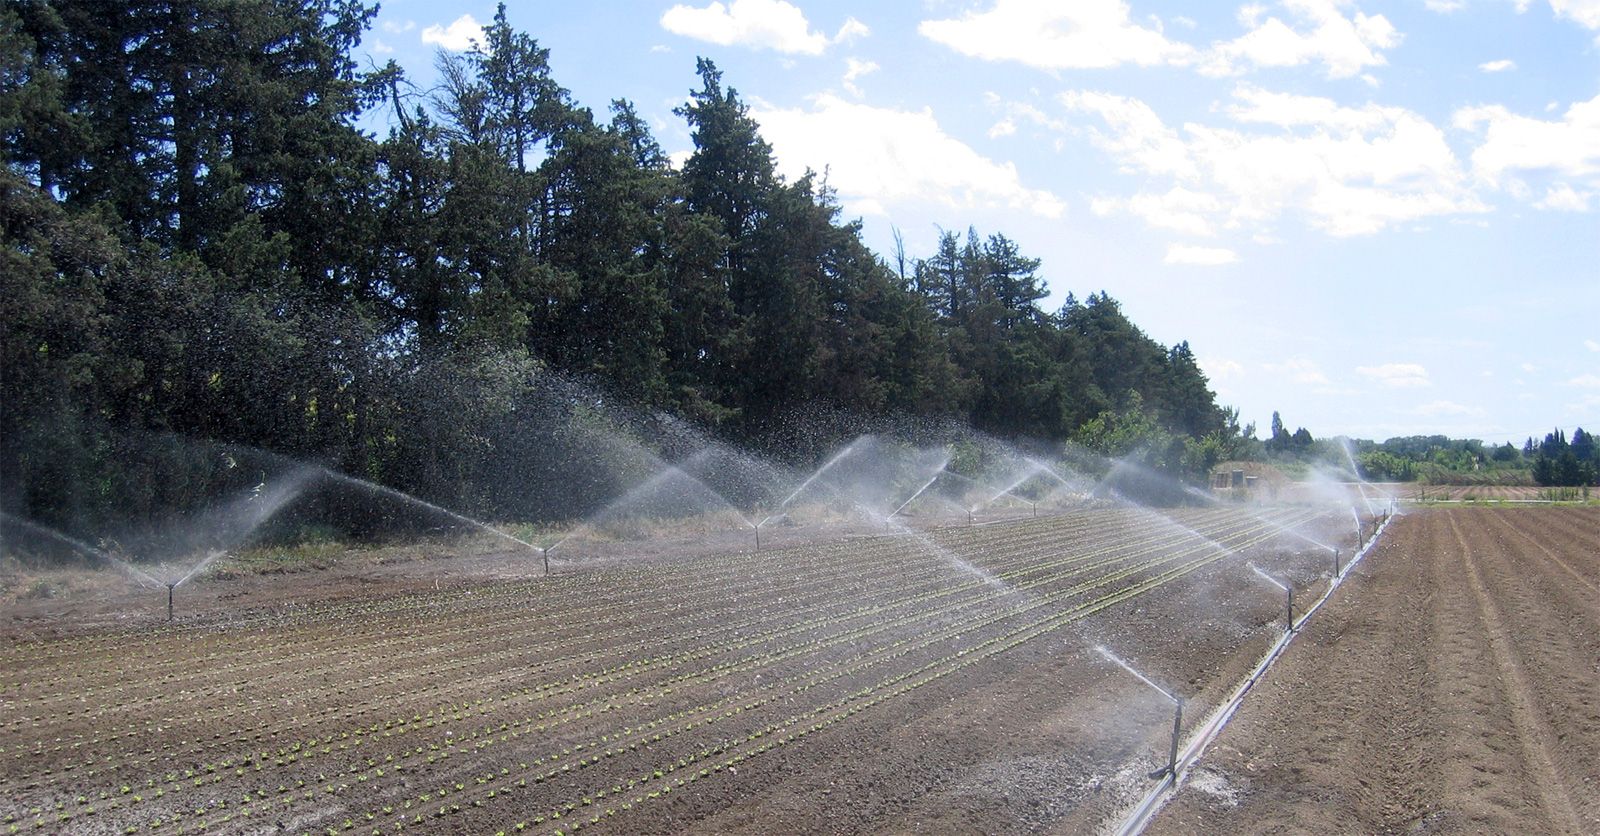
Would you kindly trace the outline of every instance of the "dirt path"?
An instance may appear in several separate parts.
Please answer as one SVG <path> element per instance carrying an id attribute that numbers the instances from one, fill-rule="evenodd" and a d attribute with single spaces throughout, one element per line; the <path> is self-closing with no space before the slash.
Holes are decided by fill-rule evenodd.
<path id="1" fill-rule="evenodd" d="M 1600 833 L 1600 598 L 1594 594 L 1600 578 L 1600 512 L 1587 508 L 1458 508 L 1421 512 L 1395 522 L 1384 546 L 1367 561 L 1262 684 L 1150 828 L 1153 833 L 1228 832 L 1489 832 Z"/>

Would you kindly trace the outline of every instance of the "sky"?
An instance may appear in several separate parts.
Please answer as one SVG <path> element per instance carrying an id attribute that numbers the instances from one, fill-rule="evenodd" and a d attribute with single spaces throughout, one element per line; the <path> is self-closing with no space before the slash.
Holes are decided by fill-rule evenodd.
<path id="1" fill-rule="evenodd" d="M 1004 234 L 1041 262 L 1052 310 L 1068 296 L 1106 290 L 1151 337 L 1167 345 L 1188 340 L 1220 400 L 1265 432 L 1275 410 L 1290 429 L 1374 439 L 1437 433 L 1498 443 L 1580 426 L 1600 430 L 1600 0 L 1290 0 L 1249 4 L 1096 0 L 930 0 L 885 4 L 823 0 L 508 2 L 508 22 L 549 49 L 553 77 L 602 117 L 613 98 L 632 100 L 676 161 L 693 152 L 692 137 L 674 111 L 698 85 L 696 57 L 711 58 L 750 108 L 786 177 L 825 171 L 848 219 L 861 219 L 867 244 L 886 256 L 898 231 L 912 257 L 930 255 L 941 229 Z M 495 13 L 495 3 L 386 0 L 357 57 L 378 64 L 395 59 L 421 90 L 433 85 L 436 52 L 466 50 Z"/>

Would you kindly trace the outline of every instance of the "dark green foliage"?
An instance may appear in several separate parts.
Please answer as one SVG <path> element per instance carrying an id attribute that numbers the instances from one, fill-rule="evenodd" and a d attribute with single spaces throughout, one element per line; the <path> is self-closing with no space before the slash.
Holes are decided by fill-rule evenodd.
<path id="1" fill-rule="evenodd" d="M 1567 487 L 1600 485 L 1600 460 L 1596 460 L 1592 436 L 1580 427 L 1575 429 L 1569 442 L 1564 432 L 1559 428 L 1546 436 L 1533 457 L 1532 472 L 1535 483 L 1542 486 Z"/>
<path id="2" fill-rule="evenodd" d="M 580 433 L 596 420 L 576 397 L 550 398 L 550 380 L 567 374 L 651 409 L 669 410 L 737 441 L 776 437 L 785 416 L 808 404 L 859 416 L 909 415 L 961 421 L 1003 438 L 1078 439 L 1097 450 L 1191 477 L 1241 449 L 1236 414 L 1219 409 L 1186 342 L 1167 349 L 1141 332 L 1104 291 L 1044 313 L 1042 265 L 1004 235 L 944 234 L 935 252 L 892 269 L 866 247 L 821 175 L 783 179 L 744 104 L 709 59 L 696 64 L 700 86 L 682 109 L 696 152 L 675 171 L 631 103 L 613 102 L 607 123 L 573 101 L 551 76 L 547 49 L 507 24 L 503 5 L 476 51 L 438 57 L 441 85 L 418 98 L 395 65 L 360 73 L 351 57 L 376 8 L 353 0 L 137 0 L 108 8 L 90 0 L 6 0 L 0 8 L 0 224 L 1 498 L 6 509 L 46 521 L 92 521 L 128 509 L 140 478 L 121 438 L 199 438 L 313 460 L 468 511 L 535 518 L 572 513 L 611 490 L 604 467 L 566 469 L 561 497 L 505 487 L 535 477 L 554 433 Z M 356 129 L 360 114 L 389 108 L 394 128 L 380 139 Z M 150 511 L 182 504 L 175 494 L 145 491 Z"/>
<path id="3" fill-rule="evenodd" d="M 1391 438 L 1381 443 L 1365 440 L 1353 440 L 1348 442 L 1364 478 L 1382 481 L 1420 481 L 1442 484 L 1530 484 L 1532 453 L 1525 454 L 1512 444 L 1488 446 L 1478 439 L 1454 439 L 1440 435 Z M 1323 461 L 1337 467 L 1346 463 L 1344 449 L 1336 446 L 1317 453 Z M 1317 442 L 1319 449 L 1328 442 Z"/>

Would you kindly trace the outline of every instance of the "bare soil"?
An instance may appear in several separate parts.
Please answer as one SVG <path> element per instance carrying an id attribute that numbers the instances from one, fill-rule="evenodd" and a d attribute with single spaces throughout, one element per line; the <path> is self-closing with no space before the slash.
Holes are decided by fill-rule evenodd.
<path id="1" fill-rule="evenodd" d="M 1377 552 L 1364 562 L 1259 685 L 1149 829 L 1153 833 L 1600 833 L 1600 508 L 1457 508 L 1425 509 L 1393 522 Z"/>

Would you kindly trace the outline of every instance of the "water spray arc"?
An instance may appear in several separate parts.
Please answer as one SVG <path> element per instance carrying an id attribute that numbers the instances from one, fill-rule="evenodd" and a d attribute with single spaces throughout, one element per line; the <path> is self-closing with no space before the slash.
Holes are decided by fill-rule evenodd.
<path id="1" fill-rule="evenodd" d="M 1271 576 L 1253 564 L 1247 564 L 1248 568 L 1263 580 L 1282 591 L 1286 594 L 1286 610 L 1285 633 L 1291 633 L 1295 630 L 1294 613 L 1294 596 L 1292 586 Z"/>
<path id="2" fill-rule="evenodd" d="M 517 544 L 531 551 L 539 550 L 537 546 L 480 521 L 395 489 L 354 477 L 325 467 L 320 469 L 322 475 L 330 480 L 360 488 L 368 492 L 384 496 L 426 509 Z"/>
<path id="3" fill-rule="evenodd" d="M 947 472 L 945 469 L 949 462 L 948 452 L 934 470 L 934 474 L 903 502 L 898 505 L 887 517 L 891 518 L 897 515 L 930 488 Z"/>
<path id="4" fill-rule="evenodd" d="M 1128 663 L 1102 645 L 1096 645 L 1094 649 L 1105 659 L 1117 665 L 1172 702 L 1174 706 L 1174 716 L 1168 763 L 1148 776 L 1153 779 L 1159 779 L 1171 775 L 1176 775 L 1184 705 L 1184 699 L 1163 688 L 1134 668 Z"/>
<path id="5" fill-rule="evenodd" d="M 31 533 L 53 539 L 87 555 L 103 560 L 127 574 L 142 586 L 149 588 L 159 588 L 166 584 L 161 580 L 128 562 L 70 536 L 52 529 L 0 511 L 0 521 L 16 525 Z"/>
<path id="6" fill-rule="evenodd" d="M 862 441 L 858 440 L 847 446 L 828 460 L 824 464 L 814 471 L 778 505 L 776 510 L 758 523 L 757 527 L 764 525 L 772 519 L 782 514 L 789 504 L 821 476 L 854 452 L 856 447 Z"/>
<path id="7" fill-rule="evenodd" d="M 760 551 L 760 529 L 769 522 L 787 513 L 787 506 L 825 473 L 854 452 L 858 444 L 862 443 L 863 439 L 857 439 L 831 457 L 805 479 L 781 502 L 777 505 L 775 510 L 750 526 L 754 531 L 756 550 Z"/>

